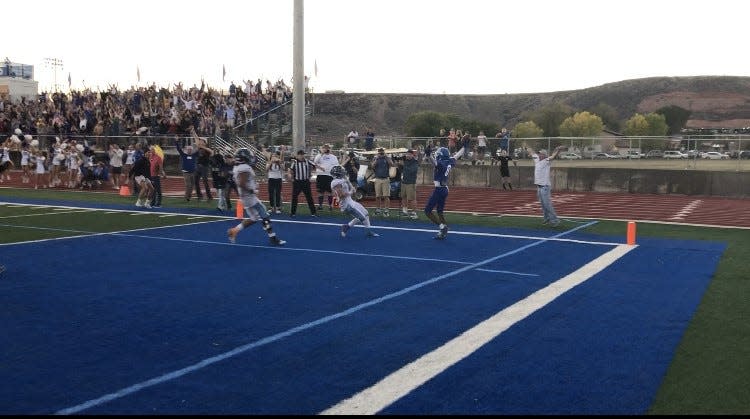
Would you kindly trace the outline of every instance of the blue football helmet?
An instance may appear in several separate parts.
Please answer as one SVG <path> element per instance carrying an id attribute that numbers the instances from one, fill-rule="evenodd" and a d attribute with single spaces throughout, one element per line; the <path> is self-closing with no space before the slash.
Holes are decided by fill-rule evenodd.
<path id="1" fill-rule="evenodd" d="M 436 160 L 441 161 L 446 161 L 450 159 L 450 153 L 447 147 L 441 147 L 436 150 L 435 155 Z"/>
<path id="2" fill-rule="evenodd" d="M 241 148 L 236 151 L 235 156 L 235 161 L 241 163 L 245 163 L 253 167 L 257 162 L 257 158 L 249 149 L 245 148 Z"/>
<path id="3" fill-rule="evenodd" d="M 330 171 L 331 176 L 335 178 L 340 179 L 344 178 L 345 174 L 345 170 L 342 166 L 338 165 L 333 167 L 332 167 Z"/>

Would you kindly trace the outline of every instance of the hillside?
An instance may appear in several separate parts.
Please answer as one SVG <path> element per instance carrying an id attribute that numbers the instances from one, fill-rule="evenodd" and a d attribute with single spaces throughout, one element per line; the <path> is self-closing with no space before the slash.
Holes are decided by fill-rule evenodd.
<path id="1" fill-rule="evenodd" d="M 578 90 L 529 94 L 470 95 L 378 94 L 317 93 L 313 95 L 313 114 L 306 120 L 306 135 L 343 138 L 352 128 L 357 128 L 361 135 L 369 125 L 377 135 L 404 135 L 404 123 L 411 114 L 422 111 L 432 111 L 456 114 L 463 118 L 497 123 L 501 126 L 512 128 L 526 111 L 532 111 L 551 103 L 562 102 L 577 110 L 586 110 L 600 103 L 608 104 L 617 110 L 620 118 L 624 120 L 636 113 L 649 113 L 664 106 L 675 105 L 689 110 L 693 113 L 686 126 L 692 128 L 736 128 L 750 127 L 750 77 L 699 76 L 695 77 L 659 77 L 629 80 Z"/>

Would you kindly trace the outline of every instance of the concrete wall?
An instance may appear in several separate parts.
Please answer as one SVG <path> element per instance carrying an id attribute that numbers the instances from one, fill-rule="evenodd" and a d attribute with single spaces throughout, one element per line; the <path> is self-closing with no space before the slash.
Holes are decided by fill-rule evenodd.
<path id="1" fill-rule="evenodd" d="M 558 167 L 552 166 L 553 191 L 593 192 L 697 195 L 720 196 L 738 198 L 750 198 L 750 172 L 744 171 L 659 170 L 651 169 Z M 502 188 L 499 166 L 485 165 L 459 165 L 452 170 L 450 178 L 450 186 Z M 515 189 L 529 189 L 533 187 L 533 166 L 516 166 L 511 172 L 511 181 Z M 168 153 L 165 156 L 165 170 L 168 175 L 175 176 L 180 174 L 180 165 L 179 155 Z M 433 167 L 428 164 L 422 164 L 418 173 L 417 183 L 421 185 L 433 185 Z M 16 165 L 15 169 L 20 169 L 20 152 L 11 151 L 11 157 Z M 96 153 L 102 157 L 104 153 Z"/>

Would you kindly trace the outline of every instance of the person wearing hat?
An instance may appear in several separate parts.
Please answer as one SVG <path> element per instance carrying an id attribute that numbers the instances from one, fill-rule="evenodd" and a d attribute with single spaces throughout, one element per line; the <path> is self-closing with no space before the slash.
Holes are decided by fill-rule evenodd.
<path id="1" fill-rule="evenodd" d="M 327 196 L 327 202 L 330 210 L 332 210 L 333 198 L 333 193 L 331 187 L 331 183 L 333 179 L 330 173 L 331 168 L 339 165 L 338 159 L 330 150 L 331 146 L 325 143 L 322 147 L 322 152 L 315 157 L 313 162 L 317 168 L 316 189 L 318 193 L 318 210 L 322 210 L 324 201 Z"/>
<path id="2" fill-rule="evenodd" d="M 349 151 L 347 155 L 344 158 L 342 166 L 343 166 L 347 174 L 350 183 L 356 187 L 358 184 L 358 175 L 360 167 L 360 164 L 356 157 L 356 153 L 353 151 Z"/>
<path id="3" fill-rule="evenodd" d="M 415 150 L 408 149 L 403 159 L 398 161 L 398 165 L 401 166 L 402 172 L 400 194 L 402 205 L 401 216 L 417 219 L 416 208 L 416 187 L 417 175 L 419 167 L 419 163 L 417 159 Z"/>
<path id="4" fill-rule="evenodd" d="M 530 148 L 527 148 L 531 155 L 534 165 L 534 183 L 537 188 L 537 196 L 541 205 L 544 219 L 543 224 L 555 227 L 560 223 L 552 203 L 551 196 L 551 186 L 550 175 L 551 161 L 556 158 L 562 148 L 559 145 L 550 156 L 543 148 L 537 152 Z"/>
<path id="5" fill-rule="evenodd" d="M 305 157 L 305 150 L 299 150 L 296 154 L 295 159 L 293 159 L 287 173 L 288 178 L 293 181 L 292 188 L 292 193 L 290 211 L 290 216 L 295 218 L 298 202 L 298 194 L 303 193 L 306 199 L 312 217 L 316 215 L 316 211 L 311 191 L 310 177 L 315 169 L 315 165 Z"/>

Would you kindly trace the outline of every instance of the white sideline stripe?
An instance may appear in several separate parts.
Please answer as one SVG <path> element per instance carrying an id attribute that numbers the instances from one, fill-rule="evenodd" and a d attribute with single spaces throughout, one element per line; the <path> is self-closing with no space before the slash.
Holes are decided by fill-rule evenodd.
<path id="1" fill-rule="evenodd" d="M 326 415 L 374 415 L 466 357 L 517 323 L 551 302 L 564 293 L 589 279 L 636 247 L 634 246 L 620 245 L 566 276 L 537 291 L 520 301 L 506 308 L 438 348 L 391 374 L 374 385 L 320 413 Z"/>
<path id="2" fill-rule="evenodd" d="M 426 286 L 460 274 L 509 256 L 519 253 L 525 250 L 547 242 L 550 239 L 542 239 L 482 261 L 469 265 L 410 286 L 381 297 L 376 298 L 340 312 L 323 317 L 313 321 L 235 348 L 231 350 L 203 360 L 178 370 L 167 373 L 102 396 L 65 409 L 60 410 L 55 414 L 73 414 L 126 396 L 152 386 L 175 379 L 192 372 L 259 347 L 275 342 L 298 333 L 350 315 L 367 308 L 412 292 Z M 595 221 L 564 232 L 559 233 L 556 237 L 571 233 L 577 230 L 585 228 L 596 223 Z"/>
<path id="3" fill-rule="evenodd" d="M 32 217 L 53 216 L 57 216 L 63 214 L 70 214 L 75 213 L 90 212 L 90 210 L 71 210 L 71 211 L 51 213 L 24 214 L 18 215 L 6 216 L 0 217 L 0 219 L 18 218 L 25 217 Z"/>

